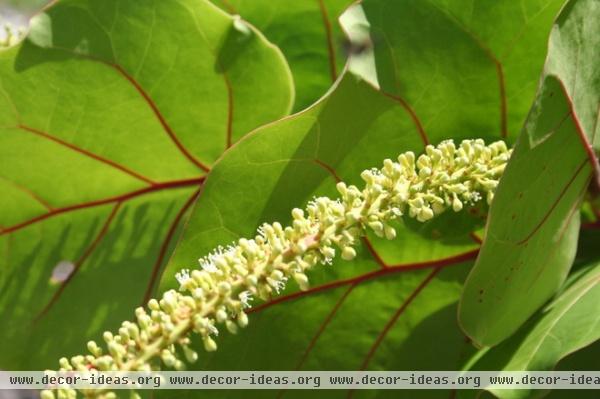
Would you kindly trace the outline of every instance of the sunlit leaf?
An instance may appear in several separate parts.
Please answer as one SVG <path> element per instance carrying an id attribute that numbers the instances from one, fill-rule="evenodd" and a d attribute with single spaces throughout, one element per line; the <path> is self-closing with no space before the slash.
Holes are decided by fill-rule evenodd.
<path id="1" fill-rule="evenodd" d="M 498 346 L 486 352 L 480 360 L 473 365 L 472 370 L 525 370 L 538 371 L 551 370 L 561 359 L 569 354 L 590 344 L 600 338 L 600 316 L 600 267 L 596 264 L 586 268 L 570 281 L 566 289 L 555 299 L 537 314 L 512 337 Z M 523 389 L 518 390 L 494 390 L 493 393 L 500 398 L 513 399 L 528 398 L 533 392 Z"/>
<path id="2" fill-rule="evenodd" d="M 153 1 L 62 1 L 34 19 L 28 39 L 18 46 L 0 51 L 0 252 L 3 264 L 0 273 L 0 311 L 5 319 L 1 334 L 0 368 L 8 369 L 42 369 L 56 366 L 56 359 L 65 354 L 79 352 L 90 338 L 97 339 L 103 330 L 117 325 L 151 294 L 185 213 L 195 197 L 206 173 L 217 157 L 243 134 L 259 125 L 286 114 L 292 105 L 292 89 L 289 70 L 280 52 L 256 30 L 232 18 L 204 0 Z"/>
<path id="3" fill-rule="evenodd" d="M 204 353 L 195 368 L 225 370 L 288 370 L 301 369 L 334 370 L 377 369 L 457 369 L 468 346 L 455 321 L 456 304 L 466 272 L 477 253 L 478 244 L 465 228 L 460 234 L 450 227 L 463 218 L 480 221 L 467 213 L 462 215 L 448 214 L 443 216 L 434 232 L 423 226 L 399 227 L 399 237 L 394 241 L 388 242 L 372 237 L 363 244 L 356 262 L 334 261 L 333 265 L 321 267 L 310 275 L 312 288 L 301 293 L 292 282 L 281 296 L 250 310 L 250 326 L 235 337 L 227 334 L 219 338 L 220 349 L 213 355 Z M 197 267 L 197 259 L 220 245 L 225 245 L 238 238 L 252 236 L 257 227 L 264 221 L 290 223 L 290 209 L 306 204 L 315 195 L 336 196 L 335 181 L 339 178 L 351 184 L 360 184 L 360 172 L 367 167 L 380 165 L 383 158 L 391 158 L 406 150 L 423 151 L 423 140 L 409 113 L 399 102 L 382 95 L 353 75 L 347 74 L 322 101 L 305 111 L 260 129 L 248 135 L 226 154 L 211 172 L 181 241 L 164 274 L 162 288 L 176 286 L 173 276 L 179 268 Z M 440 390 L 438 394 L 405 392 L 394 397 L 446 397 L 448 393 Z M 275 397 L 278 391 L 266 392 L 239 392 L 239 397 Z M 287 391 L 285 397 L 306 397 L 306 391 Z M 331 397 L 348 395 L 342 391 Z M 202 391 L 189 394 L 203 396 Z"/>

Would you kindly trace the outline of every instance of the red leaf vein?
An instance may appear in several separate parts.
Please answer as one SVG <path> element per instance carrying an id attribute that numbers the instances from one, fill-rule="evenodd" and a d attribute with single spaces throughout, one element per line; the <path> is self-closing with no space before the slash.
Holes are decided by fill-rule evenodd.
<path id="1" fill-rule="evenodd" d="M 106 234 L 110 225 L 118 211 L 122 203 L 123 202 L 117 202 L 110 213 L 100 231 L 81 256 L 76 262 L 72 272 L 65 281 L 63 281 L 50 300 L 42 310 L 38 313 L 34 319 L 34 323 L 40 320 L 52 307 L 58 300 L 68 285 L 75 276 L 86 259 L 90 256 Z"/>
<path id="2" fill-rule="evenodd" d="M 124 166 L 113 161 L 98 155 L 51 135 L 48 133 L 28 126 L 20 123 L 16 128 L 29 132 L 38 136 L 52 141 L 79 153 L 115 168 L 145 183 L 152 185 L 156 185 L 156 183 L 149 178 L 142 175 Z"/>

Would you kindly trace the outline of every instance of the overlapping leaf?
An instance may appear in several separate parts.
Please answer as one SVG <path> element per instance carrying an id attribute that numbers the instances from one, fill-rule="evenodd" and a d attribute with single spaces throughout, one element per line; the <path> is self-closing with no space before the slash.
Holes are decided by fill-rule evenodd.
<path id="1" fill-rule="evenodd" d="M 292 283 L 282 297 L 252 310 L 250 326 L 238 336 L 219 337 L 220 349 L 212 357 L 205 353 L 195 367 L 202 369 L 347 369 L 458 368 L 463 350 L 468 347 L 455 322 L 456 303 L 469 263 L 476 256 L 478 244 L 470 237 L 468 227 L 458 234 L 453 228 L 458 216 L 447 214 L 434 231 L 403 228 L 396 242 L 383 244 L 373 237 L 361 249 L 358 260 L 351 262 L 337 261 L 311 274 L 312 290 L 300 293 Z M 173 276 L 179 267 L 195 267 L 196 259 L 218 246 L 244 236 L 252 236 L 256 228 L 264 221 L 290 222 L 290 209 L 303 205 L 315 195 L 335 196 L 335 179 L 340 178 L 352 184 L 360 184 L 359 172 L 405 150 L 422 151 L 424 141 L 406 109 L 399 102 L 381 95 L 367 84 L 348 73 L 330 94 L 312 108 L 249 134 L 215 166 L 194 209 L 194 215 L 164 275 L 163 288 L 174 286 Z M 240 397 L 253 397 L 256 393 L 239 393 Z M 442 329 L 446 331 L 443 337 L 432 338 Z M 298 392 L 289 391 L 284 396 L 299 396 Z M 389 356 L 392 347 L 397 355 Z"/>
<path id="2" fill-rule="evenodd" d="M 275 0 L 216 0 L 213 2 L 229 13 L 240 16 L 254 25 L 271 41 L 281 49 L 290 65 L 293 74 L 297 92 L 294 110 L 301 110 L 312 104 L 327 91 L 342 70 L 346 57 L 343 44 L 343 34 L 336 19 L 353 0 L 319 0 L 297 1 Z"/>
<path id="3" fill-rule="evenodd" d="M 600 338 L 599 324 L 600 320 L 600 269 L 597 264 L 588 267 L 579 273 L 562 293 L 523 327 L 518 333 L 502 344 L 487 351 L 481 359 L 473 365 L 472 369 L 479 370 L 523 370 L 540 371 L 552 369 L 560 359 L 573 352 L 590 344 Z M 494 394 L 500 398 L 514 399 L 530 397 L 531 391 L 523 390 L 494 390 Z"/>
<path id="4" fill-rule="evenodd" d="M 404 44 L 403 67 L 397 71 L 410 73 L 402 84 L 403 94 L 382 95 L 351 75 L 344 76 L 339 85 L 316 105 L 296 115 L 255 131 L 243 140 L 218 163 L 209 177 L 184 236 L 163 277 L 162 288 L 175 286 L 173 276 L 179 268 L 194 267 L 199 257 L 238 238 L 252 236 L 261 222 L 290 222 L 290 209 L 303 205 L 315 195 L 335 196 L 335 175 L 348 183 L 358 183 L 360 171 L 408 149 L 420 152 L 425 142 L 451 138 L 481 137 L 488 140 L 500 137 L 500 92 L 496 66 L 467 33 L 459 48 L 467 43 L 478 48 L 473 57 L 454 61 L 462 67 L 448 71 L 445 64 L 452 42 L 438 30 L 456 32 L 456 22 L 450 18 L 432 18 L 428 12 L 433 5 L 427 2 L 389 2 L 380 10 L 381 2 L 366 0 L 364 6 L 374 41 L 378 76 L 388 76 L 385 37 L 393 37 Z M 455 314 L 461 279 L 470 264 L 461 262 L 475 256 L 477 247 L 468 234 L 474 224 L 467 214 L 456 217 L 447 215 L 432 225 L 404 224 L 395 242 L 383 242 L 374 238 L 362 248 L 359 259 L 353 262 L 338 261 L 311 274 L 313 288 L 307 293 L 299 293 L 293 285 L 281 298 L 257 307 L 252 312 L 249 329 L 238 336 L 219 337 L 220 349 L 213 355 L 204 354 L 197 367 L 203 369 L 458 369 L 471 347 L 456 326 Z M 517 37 L 515 48 L 532 46 L 535 51 L 529 59 L 509 74 L 519 82 L 536 82 L 543 59 L 544 33 L 549 30 L 553 4 L 539 8 L 531 31 L 523 18 L 515 27 L 502 17 L 512 5 L 506 1 L 502 7 L 487 9 L 486 23 L 507 29 Z M 357 392 L 354 396 L 447 397 L 447 392 Z M 485 101 L 491 90 L 461 105 L 463 91 L 474 93 L 493 86 L 494 100 Z M 519 96 L 511 106 L 516 115 L 524 116 L 528 106 Z M 278 396 L 277 392 L 235 392 L 243 397 Z M 288 391 L 283 396 L 307 396 L 306 392 Z M 493 73 L 483 74 L 476 71 L 489 65 Z M 347 397 L 347 392 L 330 392 L 331 397 Z M 438 75 L 425 67 L 438 63 Z M 434 43 L 433 35 L 444 38 L 444 42 Z M 412 32 L 408 38 L 398 25 Z M 444 106 L 436 107 L 441 97 L 445 100 Z M 461 230 L 459 220 L 469 220 Z"/>
<path id="5" fill-rule="evenodd" d="M 104 329 L 116 327 L 150 293 L 183 215 L 192 202 L 209 167 L 224 150 L 246 132 L 289 111 L 293 95 L 289 70 L 280 52 L 257 31 L 242 21 L 236 21 L 204 0 L 143 1 L 67 0 L 56 5 L 34 19 L 28 39 L 18 46 L 0 52 L 0 255 L 0 310 L 3 320 L 0 366 L 5 369 L 39 369 L 55 367 L 57 357 L 80 352 L 88 339 L 97 339 Z"/>
<path id="6" fill-rule="evenodd" d="M 500 184 L 490 215 L 485 244 L 476 264 L 467 281 L 461 303 L 460 320 L 468 334 L 477 342 L 484 345 L 494 345 L 510 335 L 547 300 L 554 294 L 566 277 L 575 255 L 579 226 L 579 204 L 598 162 L 590 143 L 597 143 L 598 105 L 600 101 L 600 73 L 596 67 L 600 59 L 600 36 L 597 21 L 600 16 L 600 7 L 596 1 L 573 0 L 566 5 L 556 22 L 550 38 L 549 55 L 536 100 L 517 144 L 511 161 Z"/>
<path id="7" fill-rule="evenodd" d="M 448 136 L 474 137 L 493 135 L 513 140 L 519 132 L 534 96 L 547 48 L 547 38 L 553 20 L 564 0 L 537 0 L 523 1 L 503 0 L 491 2 L 467 2 L 459 0 L 412 0 L 404 1 L 364 0 L 363 6 L 372 31 L 379 84 L 384 92 L 401 97 L 412 109 L 433 142 L 438 142 Z"/>

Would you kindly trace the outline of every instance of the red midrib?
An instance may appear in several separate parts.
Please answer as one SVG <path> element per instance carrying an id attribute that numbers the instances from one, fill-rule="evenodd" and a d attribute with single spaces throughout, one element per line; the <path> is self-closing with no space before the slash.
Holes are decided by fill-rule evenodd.
<path id="1" fill-rule="evenodd" d="M 77 57 L 99 63 L 108 66 L 116 71 L 132 85 L 132 86 L 144 100 L 156 117 L 165 132 L 181 153 L 186 158 L 192 163 L 204 172 L 209 172 L 210 168 L 201 162 L 196 158 L 191 153 L 181 142 L 165 118 L 162 114 L 154 100 L 150 96 L 136 79 L 132 76 L 122 67 L 118 63 L 109 62 L 97 57 L 87 54 L 82 54 L 67 48 L 53 46 L 49 48 L 71 54 Z"/>
<path id="2" fill-rule="evenodd" d="M 427 276 L 411 293 L 392 316 L 386 324 L 367 354 L 361 366 L 360 370 L 366 370 L 367 367 L 370 361 L 388 333 L 399 318 L 418 295 L 432 280 L 440 271 L 442 267 L 435 267 Z"/>
<path id="3" fill-rule="evenodd" d="M 98 155 L 53 136 L 48 133 L 20 123 L 17 128 L 31 133 L 54 142 L 60 145 L 110 166 L 123 172 L 141 181 L 150 185 L 156 185 L 156 182 L 116 162 Z"/>
<path id="4" fill-rule="evenodd" d="M 86 249 L 79 259 L 76 261 L 74 269 L 64 282 L 63 281 L 58 289 L 54 293 L 50 300 L 46 305 L 35 317 L 33 321 L 35 323 L 41 319 L 53 306 L 58 300 L 68 285 L 78 272 L 80 268 L 87 258 L 89 257 L 106 234 L 110 226 L 122 203 L 121 201 L 116 203 L 101 229 L 93 241 Z"/>
<path id="5" fill-rule="evenodd" d="M 389 266 L 375 249 L 369 238 L 365 236 L 362 239 L 367 249 L 373 257 L 376 262 L 382 267 L 380 268 L 386 268 Z"/>
<path id="6" fill-rule="evenodd" d="M 112 67 L 120 73 L 125 79 L 129 81 L 132 85 L 144 99 L 158 119 L 164 130 L 183 155 L 191 162 L 203 171 L 207 172 L 211 169 L 195 158 L 181 142 L 172 129 L 158 108 L 158 107 L 154 101 L 146 92 L 141 85 L 118 64 L 105 62 L 100 60 L 96 60 Z"/>
<path id="7" fill-rule="evenodd" d="M 51 211 L 11 226 L 5 227 L 0 233 L 0 235 L 11 233 L 33 224 L 54 216 L 73 211 L 102 205 L 110 203 L 127 201 L 145 194 L 164 190 L 185 187 L 201 185 L 204 180 L 204 177 L 192 179 L 168 181 L 123 194 L 68 206 L 60 208 L 55 208 Z"/>
<path id="8" fill-rule="evenodd" d="M 157 259 L 153 266 L 150 279 L 147 286 L 141 305 L 145 305 L 150 299 L 153 292 L 154 286 L 159 276 L 159 272 L 166 254 L 169 245 L 181 220 L 189 208 L 194 202 L 195 199 L 197 199 L 200 192 L 200 188 L 194 192 L 179 210 L 172 222 L 166 236 L 161 245 Z"/>
<path id="9" fill-rule="evenodd" d="M 328 58 L 329 62 L 330 76 L 333 83 L 337 78 L 337 72 L 335 50 L 333 40 L 332 26 L 329 20 L 327 9 L 325 5 L 323 0 L 317 0 L 322 18 L 326 38 Z"/>
<path id="10" fill-rule="evenodd" d="M 576 179 L 579 174 L 588 163 L 587 157 L 579 166 L 566 184 L 561 191 L 558 196 L 553 202 L 551 206 L 541 219 L 527 236 L 515 244 L 520 245 L 524 244 L 532 238 L 539 230 L 548 219 L 560 202 L 560 201 L 565 195 L 570 187 Z"/>
<path id="11" fill-rule="evenodd" d="M 226 72 L 223 69 L 223 77 L 226 87 L 228 98 L 228 109 L 226 127 L 226 148 L 230 148 L 233 143 L 233 116 L 234 108 L 233 87 Z"/>
<path id="12" fill-rule="evenodd" d="M 479 252 L 479 248 L 450 257 L 436 260 L 394 265 L 386 268 L 381 268 L 352 278 L 335 281 L 315 287 L 313 287 L 305 291 L 299 291 L 279 297 L 250 309 L 246 313 L 258 312 L 280 303 L 304 297 L 313 294 L 321 292 L 325 292 L 338 287 L 354 284 L 359 284 L 369 280 L 387 275 L 398 273 L 431 268 L 434 267 L 444 267 L 454 265 L 466 261 L 475 259 Z"/>
<path id="13" fill-rule="evenodd" d="M 414 124 L 419 134 L 421 139 L 425 145 L 431 144 L 430 143 L 429 139 L 425 131 L 422 123 L 414 110 L 405 99 L 397 95 L 396 95 L 382 91 L 381 93 L 388 97 L 397 102 L 406 110 Z"/>

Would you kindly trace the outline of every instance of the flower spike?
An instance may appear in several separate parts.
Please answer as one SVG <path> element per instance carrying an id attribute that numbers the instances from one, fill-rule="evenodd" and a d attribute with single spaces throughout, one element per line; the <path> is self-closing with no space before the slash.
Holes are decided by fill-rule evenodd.
<path id="1" fill-rule="evenodd" d="M 443 141 L 437 146 L 428 145 L 418 159 L 412 151 L 401 154 L 396 161 L 385 159 L 381 169 L 367 169 L 360 174 L 365 183 L 363 189 L 341 182 L 336 185 L 341 198 L 333 200 L 326 197 L 315 198 L 306 208 L 292 210 L 292 225 L 284 227 L 278 222 L 262 225 L 253 239 L 242 239 L 226 248 L 221 247 L 199 260 L 201 269 L 183 269 L 176 275 L 180 289 L 166 291 L 160 300 L 150 299 L 147 309 L 141 307 L 135 310 L 136 322 L 124 322 L 116 335 L 105 332 L 106 351 L 93 341 L 88 342 L 89 355 L 60 359 L 60 370 L 144 371 L 160 369 L 161 365 L 179 370 L 185 367 L 180 354 L 190 363 L 199 357 L 189 346 L 191 333 L 199 335 L 207 352 L 217 350 L 216 338 L 223 326 L 233 334 L 248 325 L 246 312 L 255 296 L 265 301 L 284 290 L 289 280 L 294 280 L 302 290 L 308 289 L 307 272 L 318 264 L 329 264 L 338 252 L 343 260 L 352 260 L 357 256 L 356 247 L 368 230 L 388 239 L 395 239 L 396 231 L 390 222 L 404 215 L 424 223 L 449 210 L 457 212 L 485 198 L 490 203 L 512 151 L 501 140 L 486 146 L 483 140 L 464 140 L 457 148 L 452 140 Z M 115 394 L 104 390 L 84 390 L 86 398 L 111 398 Z M 62 389 L 57 392 L 60 398 L 76 397 L 76 390 Z M 43 391 L 43 399 L 55 398 L 53 391 Z"/>

